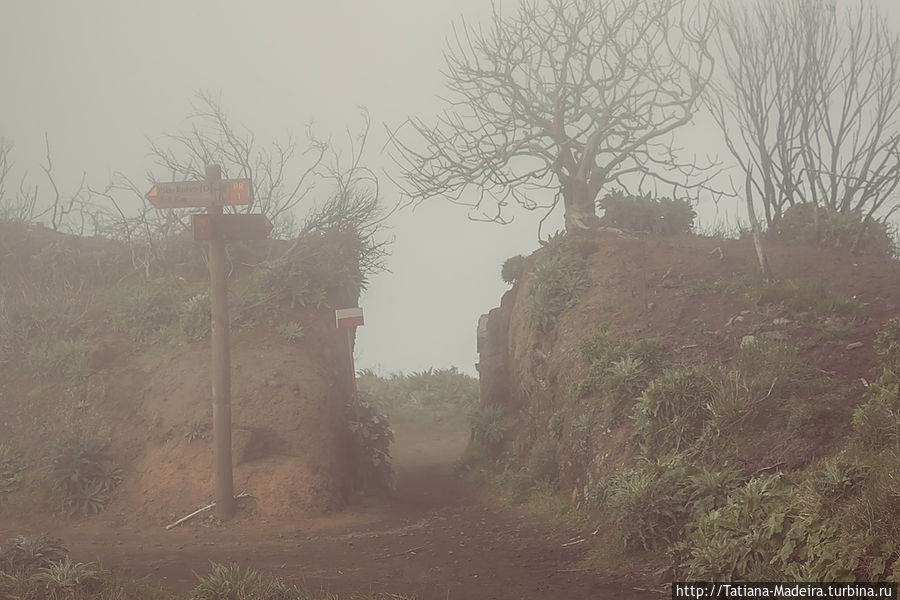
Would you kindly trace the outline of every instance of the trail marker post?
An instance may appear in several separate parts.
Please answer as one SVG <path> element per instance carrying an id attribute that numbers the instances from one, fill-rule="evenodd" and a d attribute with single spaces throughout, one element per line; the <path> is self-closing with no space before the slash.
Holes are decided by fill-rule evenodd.
<path id="1" fill-rule="evenodd" d="M 357 308 L 337 309 L 335 313 L 336 326 L 338 329 L 345 328 L 347 333 L 347 342 L 351 380 L 353 387 L 353 393 L 355 397 L 357 392 L 356 377 L 353 353 L 352 332 L 352 328 L 364 325 L 364 318 L 362 308 L 356 307 Z"/>
<path id="2" fill-rule="evenodd" d="M 233 517 L 235 510 L 233 486 L 230 359 L 230 330 L 227 297 L 227 270 L 224 241 L 247 239 L 266 239 L 272 229 L 272 224 L 263 214 L 223 214 L 223 205 L 251 204 L 250 179 L 221 180 L 221 167 L 211 164 L 206 170 L 206 179 L 201 181 L 155 183 L 145 198 L 158 209 L 206 207 L 208 213 L 191 215 L 194 240 L 209 242 L 209 261 L 211 318 L 211 385 L 213 409 L 215 513 L 217 518 L 224 521 Z"/>

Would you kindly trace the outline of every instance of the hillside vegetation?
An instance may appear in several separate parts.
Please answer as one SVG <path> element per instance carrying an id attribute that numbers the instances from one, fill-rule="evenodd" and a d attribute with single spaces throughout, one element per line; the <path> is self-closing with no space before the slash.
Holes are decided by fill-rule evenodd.
<path id="1" fill-rule="evenodd" d="M 591 565 L 605 572 L 634 572 L 637 563 L 660 580 L 896 580 L 900 575 L 900 393 L 900 264 L 889 256 L 893 245 L 879 241 L 881 251 L 858 257 L 840 249 L 788 243 L 772 234 L 766 244 L 777 281 L 765 283 L 755 275 L 755 257 L 750 240 L 635 234 L 610 229 L 579 235 L 556 236 L 530 256 L 507 260 L 501 276 L 513 286 L 490 315 L 481 357 L 481 424 L 459 467 L 470 473 L 494 473 L 515 503 L 541 502 L 550 497 L 566 497 L 565 505 L 551 503 L 557 516 L 594 521 L 600 538 Z"/>

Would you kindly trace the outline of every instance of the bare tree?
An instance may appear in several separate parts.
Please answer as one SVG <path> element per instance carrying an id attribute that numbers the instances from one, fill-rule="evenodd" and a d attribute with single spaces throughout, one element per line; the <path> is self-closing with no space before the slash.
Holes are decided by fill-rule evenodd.
<path id="1" fill-rule="evenodd" d="M 363 110 L 364 125 L 361 133 L 354 135 L 348 130 L 350 164 L 342 164 L 340 153 L 328 142 L 309 137 L 309 145 L 301 151 L 291 139 L 259 148 L 251 130 L 239 132 L 216 99 L 201 92 L 189 118 L 190 128 L 186 131 L 166 135 L 151 143 L 151 153 L 157 168 L 166 170 L 165 178 L 175 180 L 202 180 L 207 163 L 221 165 L 224 177 L 251 179 L 253 205 L 242 209 L 265 214 L 275 225 L 274 237 L 294 238 L 295 242 L 285 254 L 290 256 L 301 244 L 301 238 L 327 234 L 343 236 L 359 259 L 361 279 L 383 269 L 389 242 L 381 235 L 384 221 L 391 212 L 384 209 L 379 193 L 377 176 L 361 163 L 370 126 L 368 114 Z M 89 188 L 94 197 L 102 200 L 103 211 L 97 213 L 103 234 L 127 242 L 131 248 L 133 264 L 149 274 L 153 265 L 166 264 L 170 243 L 190 230 L 188 215 L 192 209 L 156 210 L 145 201 L 144 195 L 152 183 L 162 178 L 158 174 L 148 174 L 146 183 L 139 183 L 121 173 L 117 173 L 103 189 Z M 322 183 L 322 194 L 314 193 Z"/>
<path id="2" fill-rule="evenodd" d="M 597 226 L 595 199 L 604 188 L 613 184 L 623 189 L 647 176 L 682 184 L 698 170 L 695 164 L 679 161 L 671 133 L 691 121 L 713 66 L 705 48 L 713 27 L 710 11 L 689 12 L 685 0 L 554 0 L 544 1 L 526 0 L 513 18 L 505 18 L 495 4 L 491 21 L 485 28 L 459 23 L 445 52 L 447 88 L 446 108 L 433 127 L 418 118 L 407 121 L 416 132 L 415 140 L 402 140 L 398 131 L 393 138 L 396 160 L 401 168 L 400 185 L 414 202 L 441 195 L 463 204 L 462 194 L 473 186 L 481 191 L 473 206 L 488 220 L 507 222 L 506 209 L 512 202 L 526 209 L 553 208 L 562 197 L 567 230 Z M 540 203 L 534 194 L 536 190 L 556 190 L 556 201 Z"/>
<path id="3" fill-rule="evenodd" d="M 720 4 L 720 24 L 717 42 L 721 69 L 711 88 L 709 104 L 731 152 L 761 199 L 767 224 L 776 225 L 787 207 L 804 203 L 842 213 L 857 215 L 862 222 L 855 246 L 860 242 L 867 221 L 880 214 L 883 218 L 893 207 L 886 205 L 900 182 L 900 36 L 887 28 L 886 20 L 870 1 L 841 13 L 831 4 L 792 0 L 754 0 Z"/>

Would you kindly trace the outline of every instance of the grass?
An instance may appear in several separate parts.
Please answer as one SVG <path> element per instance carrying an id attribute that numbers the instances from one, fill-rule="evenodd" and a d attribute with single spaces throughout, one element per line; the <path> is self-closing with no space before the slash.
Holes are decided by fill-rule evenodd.
<path id="1" fill-rule="evenodd" d="M 781 305 L 796 314 L 805 315 L 810 319 L 821 319 L 832 316 L 854 317 L 864 313 L 864 304 L 854 297 L 849 298 L 839 294 L 821 280 L 805 278 L 788 279 L 768 284 L 755 275 L 746 275 L 736 278 L 716 281 L 712 283 L 697 283 L 691 291 L 695 294 L 723 294 L 741 297 L 750 305 Z"/>
<path id="2" fill-rule="evenodd" d="M 314 592 L 250 568 L 245 568 L 233 563 L 228 565 L 211 563 L 209 574 L 198 577 L 198 583 L 185 596 L 173 594 L 156 583 L 136 579 L 103 569 L 98 564 L 73 562 L 61 546 L 51 559 L 36 562 L 26 569 L 13 569 L 7 560 L 0 564 L 0 597 L 27 600 L 415 600 L 398 594 L 380 593 L 356 593 L 341 595 L 321 591 Z"/>

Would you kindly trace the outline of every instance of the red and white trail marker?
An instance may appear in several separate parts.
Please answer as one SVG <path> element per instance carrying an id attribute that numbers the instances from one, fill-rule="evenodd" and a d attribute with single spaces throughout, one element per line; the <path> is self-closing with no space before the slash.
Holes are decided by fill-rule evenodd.
<path id="1" fill-rule="evenodd" d="M 358 307 L 356 308 L 339 309 L 335 310 L 336 328 L 346 328 L 364 325 L 363 309 Z"/>

